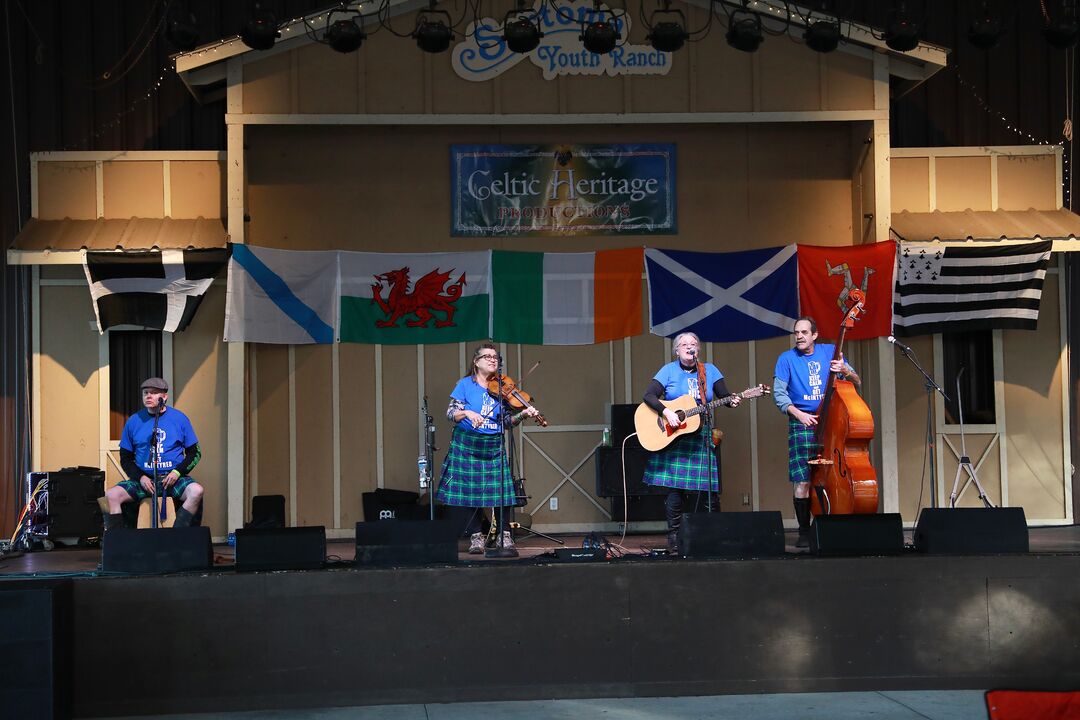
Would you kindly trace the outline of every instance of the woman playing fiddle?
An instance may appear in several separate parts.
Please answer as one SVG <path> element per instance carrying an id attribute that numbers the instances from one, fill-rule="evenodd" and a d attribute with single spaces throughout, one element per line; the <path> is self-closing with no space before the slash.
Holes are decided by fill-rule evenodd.
<path id="1" fill-rule="evenodd" d="M 667 539 L 669 552 L 678 552 L 678 535 L 683 509 L 684 492 L 692 492 L 696 503 L 710 494 L 719 492 L 718 474 L 709 434 L 701 431 L 679 437 L 664 450 L 650 454 L 646 466 L 644 480 L 647 484 L 669 488 L 665 504 L 668 533 Z M 677 334 L 672 343 L 672 352 L 676 359 L 659 370 L 645 392 L 643 400 L 646 405 L 663 416 L 669 425 L 678 426 L 681 422 L 673 410 L 664 407 L 660 400 L 672 400 L 688 394 L 701 402 L 701 376 L 705 378 L 705 401 L 730 395 L 722 374 L 714 364 L 698 362 L 700 343 L 698 336 L 691 332 Z M 729 407 L 739 405 L 739 396 L 732 396 Z"/>
<path id="2" fill-rule="evenodd" d="M 509 517 L 515 495 L 509 467 L 502 446 L 500 435 L 504 424 L 515 425 L 526 417 L 535 417 L 539 412 L 530 405 L 515 414 L 504 413 L 504 404 L 497 395 L 490 392 L 489 384 L 499 371 L 499 354 L 493 343 L 483 343 L 474 350 L 472 357 L 472 371 L 458 382 L 451 393 L 447 417 L 454 425 L 450 446 L 442 467 L 437 499 L 446 505 L 476 508 L 492 508 L 492 523 L 504 516 Z M 471 533 L 469 553 L 482 554 L 485 549 L 484 537 L 480 530 L 480 513 L 474 512 L 466 530 Z M 496 528 L 503 531 L 503 546 L 513 547 L 512 535 L 507 528 Z"/>

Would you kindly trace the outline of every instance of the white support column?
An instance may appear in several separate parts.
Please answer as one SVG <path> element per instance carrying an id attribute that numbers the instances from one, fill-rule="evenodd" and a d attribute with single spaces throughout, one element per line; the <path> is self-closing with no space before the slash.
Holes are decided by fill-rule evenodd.
<path id="1" fill-rule="evenodd" d="M 248 391 L 246 384 L 246 347 L 244 343 L 233 342 L 227 344 L 227 467 L 226 488 L 227 530 L 243 527 L 244 511 L 244 490 L 246 467 L 246 402 Z M 244 191 L 245 181 L 244 126 L 240 124 L 228 124 L 226 165 L 227 179 L 227 229 L 232 243 L 245 243 L 244 220 Z M 227 112 L 234 115 L 242 113 L 243 106 L 242 89 L 242 60 L 238 57 L 227 62 Z"/>
<path id="2" fill-rule="evenodd" d="M 109 420 L 110 410 L 110 359 L 109 334 L 99 334 L 98 341 L 99 362 L 98 381 L 98 396 L 99 440 L 98 444 L 99 456 L 99 465 L 102 470 L 107 469 L 108 459 L 108 451 L 110 444 L 110 424 Z"/>
<path id="3" fill-rule="evenodd" d="M 877 390 L 880 401 L 880 410 L 877 428 L 881 451 L 881 470 L 878 487 L 884 512 L 891 513 L 899 512 L 899 485 L 895 355 L 893 347 L 883 338 L 877 338 L 876 345 L 879 369 Z M 874 215 L 875 241 L 888 239 L 891 223 L 891 178 L 889 157 L 891 141 L 888 118 L 873 120 Z M 875 109 L 889 111 L 889 80 L 888 55 L 875 54 L 874 85 Z M 876 299 L 891 304 L 892 298 Z"/>
<path id="4" fill-rule="evenodd" d="M 295 345 L 289 344 L 288 349 L 288 401 L 289 475 L 289 524 L 292 528 L 298 525 L 298 512 L 297 501 L 298 495 L 297 428 L 296 405 L 296 381 L 295 372 L 296 368 L 295 351 Z"/>
<path id="5" fill-rule="evenodd" d="M 31 454 L 32 470 L 42 470 L 42 444 L 43 440 L 42 425 L 41 370 L 41 269 L 39 265 L 33 265 L 31 269 L 31 364 L 32 378 L 31 401 L 32 443 Z"/>
<path id="6" fill-rule="evenodd" d="M 1066 279 L 1064 254 L 1058 254 L 1057 261 L 1059 328 L 1059 356 L 1060 378 L 1062 390 L 1061 407 L 1062 414 L 1063 466 L 1064 499 L 1063 516 L 1069 523 L 1074 522 L 1073 511 L 1073 471 L 1071 455 L 1071 427 L 1070 423 L 1071 391 L 1069 379 L 1069 354 L 1065 286 Z M 1059 192 L 1062 186 L 1058 183 Z M 1060 168 L 1060 158 L 1058 163 Z"/>
<path id="7" fill-rule="evenodd" d="M 376 466 L 377 488 L 383 488 L 385 480 L 384 453 L 383 392 L 383 369 L 382 346 L 377 344 L 373 346 L 374 354 L 375 382 L 375 409 L 376 431 Z"/>
<path id="8" fill-rule="evenodd" d="M 342 520 L 341 427 L 340 394 L 340 345 L 337 341 L 332 346 L 332 453 L 333 493 L 333 515 L 335 528 L 341 528 Z"/>
<path id="9" fill-rule="evenodd" d="M 757 512 L 760 508 L 760 473 L 758 455 L 759 444 L 758 429 L 758 402 L 749 403 L 751 483 L 751 509 Z M 756 365 L 757 360 L 756 353 L 756 341 L 752 340 L 747 343 L 748 378 L 749 386 L 753 387 L 758 384 Z"/>

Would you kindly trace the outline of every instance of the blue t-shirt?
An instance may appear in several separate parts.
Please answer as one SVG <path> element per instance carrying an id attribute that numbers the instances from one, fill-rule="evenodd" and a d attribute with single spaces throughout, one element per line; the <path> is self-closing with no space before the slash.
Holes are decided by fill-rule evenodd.
<path id="1" fill-rule="evenodd" d="M 688 394 L 692 396 L 695 400 L 699 399 L 698 385 L 699 381 L 698 372 L 696 366 L 690 370 L 685 370 L 677 360 L 664 365 L 654 377 L 665 389 L 663 400 L 669 401 Z M 706 401 L 711 401 L 713 397 L 713 387 L 717 380 L 722 380 L 723 376 L 716 366 L 710 363 L 705 363 L 706 379 Z"/>
<path id="2" fill-rule="evenodd" d="M 451 393 L 451 397 L 464 404 L 464 408 L 478 413 L 486 419 L 479 427 L 474 428 L 470 420 L 466 417 L 459 421 L 456 426 L 461 429 L 484 434 L 495 434 L 501 431 L 499 422 L 501 411 L 501 404 L 486 388 L 481 386 L 475 381 L 473 375 L 460 379 Z"/>
<path id="3" fill-rule="evenodd" d="M 199 443 L 190 420 L 182 412 L 169 406 L 158 418 L 158 474 L 165 474 L 182 464 L 185 454 L 185 449 Z M 154 424 L 154 417 L 144 408 L 129 418 L 123 429 L 120 442 L 120 448 L 134 453 L 136 463 L 148 476 L 152 476 L 151 451 L 150 440 Z"/>
<path id="4" fill-rule="evenodd" d="M 815 412 L 821 403 L 828 378 L 829 368 L 835 349 L 835 345 L 816 343 L 811 354 L 803 354 L 793 348 L 781 354 L 778 358 L 774 372 L 776 380 L 787 384 L 787 399 L 797 408 L 805 412 Z M 776 399 L 778 407 L 784 399 L 781 392 L 776 392 Z"/>

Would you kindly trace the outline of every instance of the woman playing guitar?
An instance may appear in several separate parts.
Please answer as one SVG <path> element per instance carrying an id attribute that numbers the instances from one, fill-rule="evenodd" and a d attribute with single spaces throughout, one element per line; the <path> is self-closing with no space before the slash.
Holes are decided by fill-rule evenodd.
<path id="1" fill-rule="evenodd" d="M 673 553 L 678 553 L 678 533 L 683 510 L 684 492 L 693 492 L 696 505 L 705 496 L 706 505 L 719 491 L 717 466 L 709 433 L 698 432 L 679 437 L 664 450 L 649 455 L 643 480 L 648 484 L 669 488 L 665 504 L 668 532 L 668 550 Z M 672 351 L 676 360 L 661 367 L 644 393 L 644 403 L 673 427 L 677 427 L 683 422 L 673 410 L 664 406 L 660 399 L 671 401 L 687 394 L 701 402 L 731 395 L 718 368 L 714 364 L 698 362 L 700 343 L 696 333 L 684 332 L 676 336 L 672 343 Z M 736 394 L 728 404 L 731 408 L 739 405 L 739 398 Z"/>

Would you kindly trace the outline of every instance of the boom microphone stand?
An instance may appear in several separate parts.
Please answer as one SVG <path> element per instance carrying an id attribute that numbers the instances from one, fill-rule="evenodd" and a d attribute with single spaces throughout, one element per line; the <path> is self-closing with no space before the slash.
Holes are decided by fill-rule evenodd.
<path id="1" fill-rule="evenodd" d="M 924 369 L 918 361 L 913 350 L 890 335 L 887 340 L 899 349 L 924 378 L 927 402 L 926 440 L 929 457 L 931 497 L 931 507 L 938 508 L 937 487 L 936 456 L 933 423 L 933 396 L 935 391 L 940 393 L 945 400 L 949 401 L 948 395 L 944 391 Z"/>

